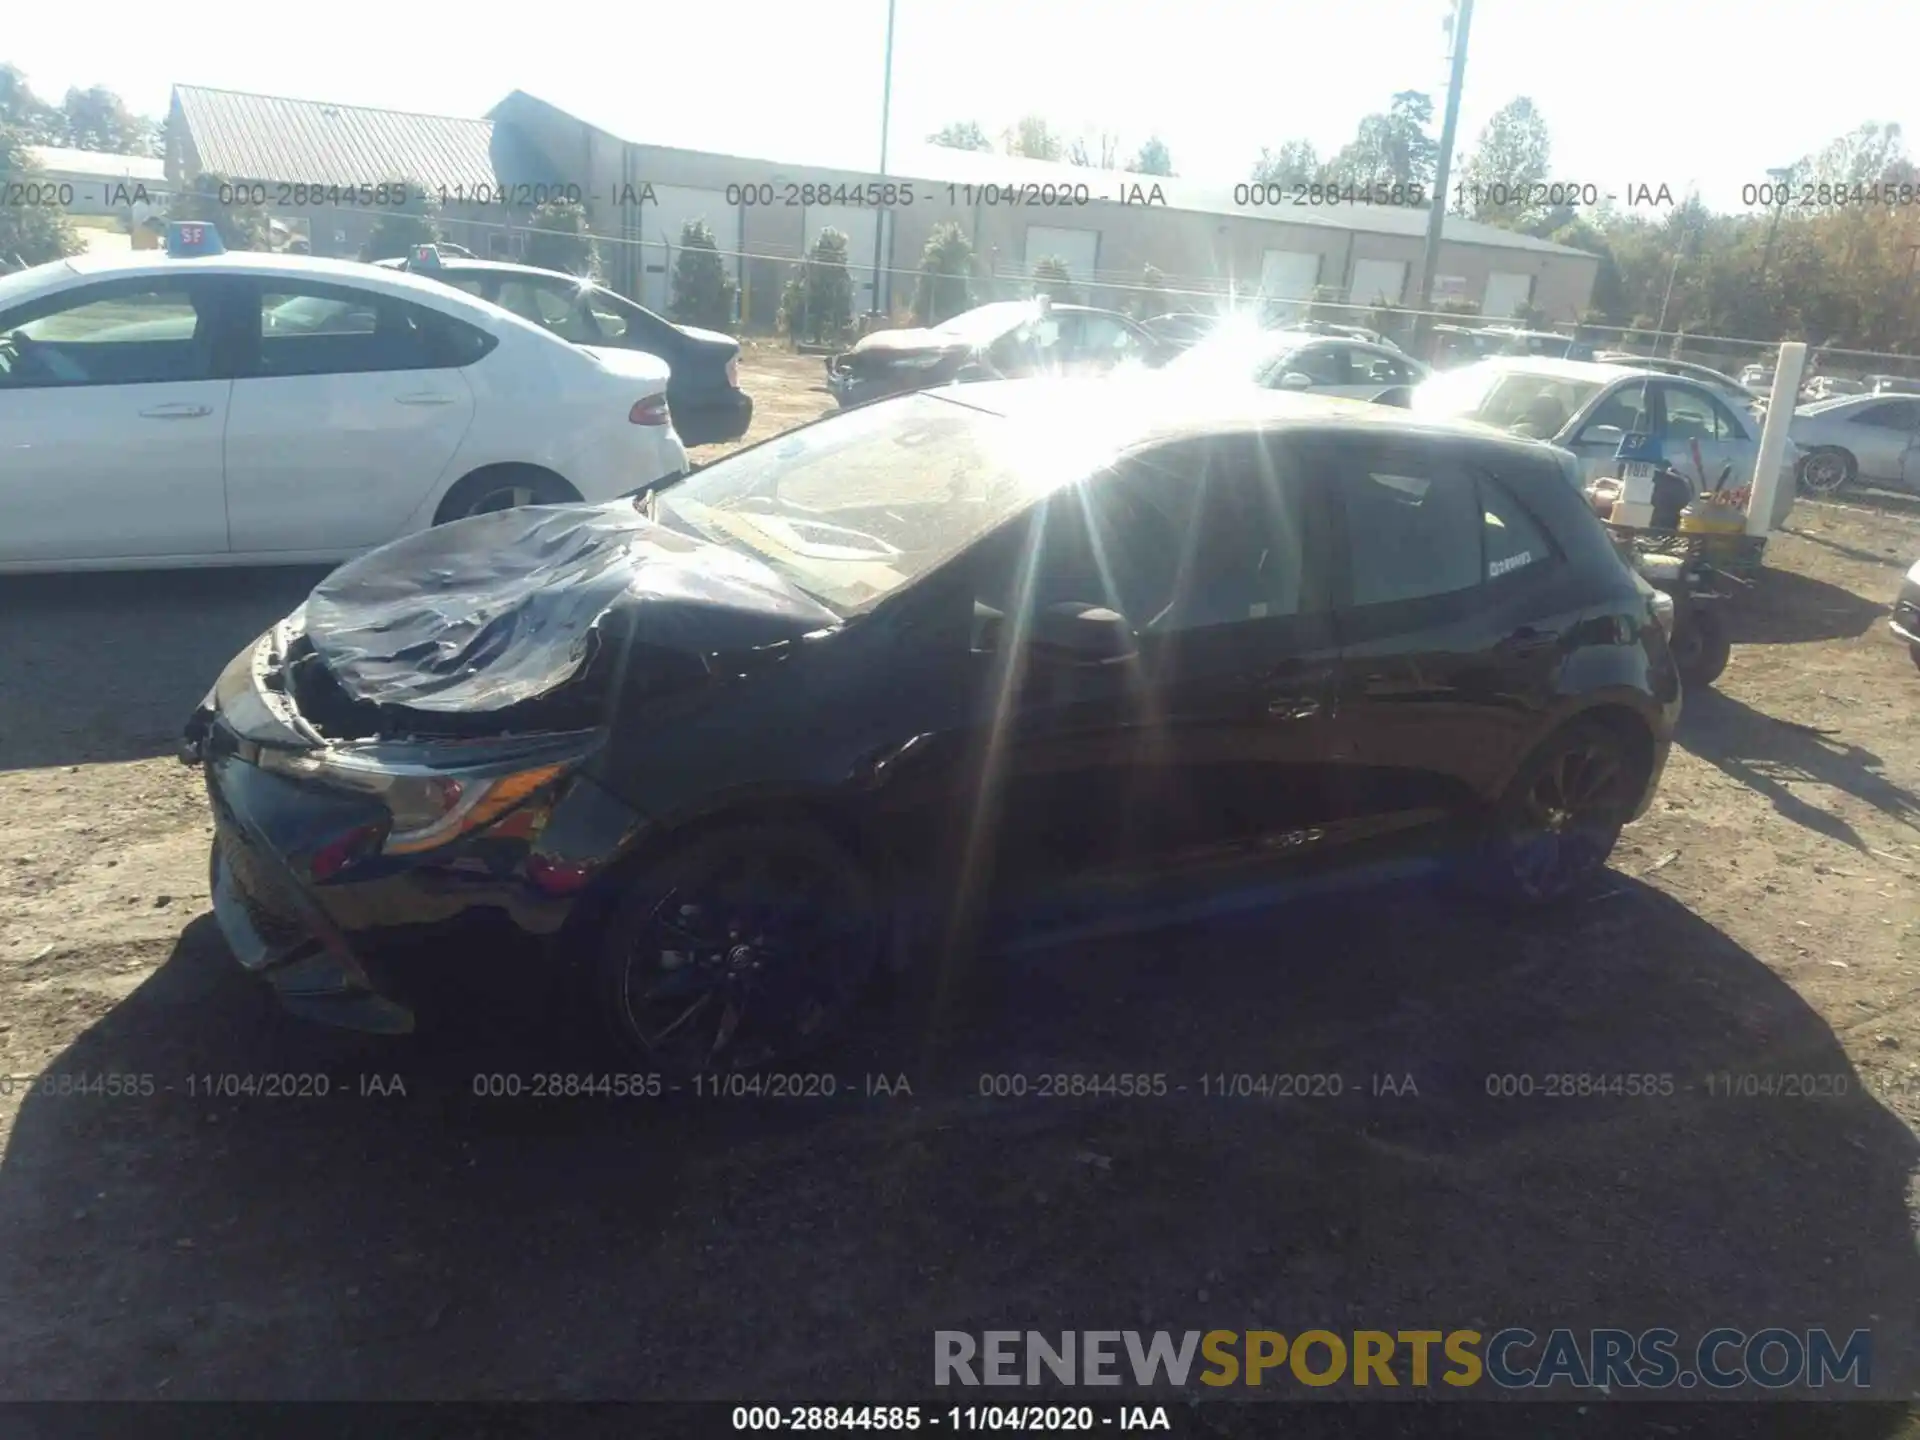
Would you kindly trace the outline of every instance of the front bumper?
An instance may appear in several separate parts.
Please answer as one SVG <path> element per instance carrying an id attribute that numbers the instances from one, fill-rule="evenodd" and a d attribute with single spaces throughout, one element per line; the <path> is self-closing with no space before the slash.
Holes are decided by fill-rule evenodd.
<path id="1" fill-rule="evenodd" d="M 263 979 L 289 1011 L 328 1024 L 377 1033 L 406 1033 L 414 1027 L 411 1011 L 381 993 L 327 906 L 302 884 L 286 859 L 276 850 L 271 829 L 286 829 L 290 808 L 303 809 L 303 798 L 288 793 L 301 789 L 231 755 L 208 761 L 205 775 L 216 826 L 210 865 L 210 887 L 216 924 L 242 967 Z M 302 824 L 311 826 L 319 816 L 306 816 Z"/>
<path id="2" fill-rule="evenodd" d="M 180 758 L 203 767 L 215 831 L 209 878 L 216 922 L 242 968 L 262 978 L 289 1010 L 324 1023 L 380 1033 L 401 1033 L 413 1028 L 395 958 L 424 948 L 396 943 L 487 929 L 539 940 L 559 933 L 590 883 L 642 832 L 640 817 L 576 768 L 550 791 L 433 851 L 391 856 L 381 846 L 392 817 L 377 797 L 282 774 L 255 763 L 265 748 L 301 744 L 306 726 L 287 693 L 270 685 L 291 620 L 238 655 L 188 724 Z"/>

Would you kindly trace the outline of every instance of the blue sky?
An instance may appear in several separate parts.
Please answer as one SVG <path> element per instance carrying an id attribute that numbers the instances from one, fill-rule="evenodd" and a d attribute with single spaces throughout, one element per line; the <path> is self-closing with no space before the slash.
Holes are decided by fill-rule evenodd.
<path id="1" fill-rule="evenodd" d="M 108 84 L 138 109 L 159 113 L 175 81 L 446 114 L 479 114 L 512 88 L 525 89 L 632 139 L 865 168 L 876 164 L 887 0 L 655 5 L 584 0 L 551 11 L 426 3 L 331 8 L 234 0 L 97 1 L 80 24 L 61 6 L 16 6 L 0 36 L 0 58 L 21 66 L 40 93 L 56 97 L 72 84 Z M 1443 0 L 1135 0 L 1127 6 L 1072 0 L 897 0 L 892 132 L 897 142 L 921 138 L 949 120 L 975 118 L 993 134 L 1031 110 L 1070 130 L 1115 131 L 1129 149 L 1157 131 L 1185 176 L 1241 180 L 1261 147 L 1303 137 L 1330 153 L 1398 89 L 1444 90 Z M 1721 0 L 1619 0 L 1578 8 L 1561 0 L 1477 0 L 1461 116 L 1464 144 L 1513 95 L 1531 95 L 1554 135 L 1554 177 L 1619 193 L 1628 185 L 1698 187 L 1711 205 L 1737 207 L 1742 187 L 1866 120 L 1895 121 L 1920 140 L 1920 85 L 1914 82 L 1920 20 L 1881 0 L 1828 0 L 1804 23 L 1787 10 Z"/>

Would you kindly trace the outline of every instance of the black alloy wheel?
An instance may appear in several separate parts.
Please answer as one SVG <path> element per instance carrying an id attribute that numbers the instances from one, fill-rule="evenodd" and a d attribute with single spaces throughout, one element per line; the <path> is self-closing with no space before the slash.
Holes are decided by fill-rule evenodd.
<path id="1" fill-rule="evenodd" d="M 755 1070 L 805 1054 L 839 1031 L 862 997 L 880 959 L 884 926 L 869 877 L 840 846 L 804 825 L 771 824 L 730 827 L 696 836 L 684 849 L 647 868 L 628 889 L 604 936 L 599 973 L 601 998 L 618 1039 L 657 1072 L 672 1077 Z"/>
<path id="2" fill-rule="evenodd" d="M 1516 776 L 1497 811 L 1483 860 L 1485 885 L 1502 900 L 1529 906 L 1548 905 L 1579 893 L 1603 871 L 1632 808 L 1641 780 L 1638 763 L 1612 728 L 1588 720 L 1568 726 L 1549 739 Z"/>

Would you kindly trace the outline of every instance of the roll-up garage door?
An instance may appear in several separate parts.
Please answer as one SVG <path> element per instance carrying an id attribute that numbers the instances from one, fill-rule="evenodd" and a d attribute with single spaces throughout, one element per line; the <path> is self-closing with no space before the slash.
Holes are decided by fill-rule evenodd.
<path id="1" fill-rule="evenodd" d="M 1408 262 L 1368 259 L 1355 260 L 1350 297 L 1354 303 L 1365 305 L 1398 304 L 1403 298 L 1408 266 Z"/>
<path id="2" fill-rule="evenodd" d="M 1083 302 L 1088 299 L 1096 278 L 1100 233 L 1095 230 L 1039 226 L 1028 226 L 1025 239 L 1025 273 L 1030 278 L 1038 261 L 1051 257 L 1060 259 L 1066 267 L 1072 287 Z"/>
<path id="3" fill-rule="evenodd" d="M 1508 318 L 1514 316 L 1530 302 L 1534 278 L 1529 274 L 1492 272 L 1488 277 L 1482 308 L 1482 314 L 1489 317 Z"/>

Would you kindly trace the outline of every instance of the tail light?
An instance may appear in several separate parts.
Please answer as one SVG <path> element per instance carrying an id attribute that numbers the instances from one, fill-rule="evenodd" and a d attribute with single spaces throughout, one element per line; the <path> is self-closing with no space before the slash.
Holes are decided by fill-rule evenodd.
<path id="1" fill-rule="evenodd" d="M 725 369 L 726 380 L 731 388 L 739 389 L 739 366 L 738 357 L 736 356 L 728 360 Z"/>
<path id="2" fill-rule="evenodd" d="M 667 396 L 663 393 L 646 397 L 636 402 L 628 413 L 630 422 L 637 425 L 662 426 L 669 424 L 670 420 Z"/>

